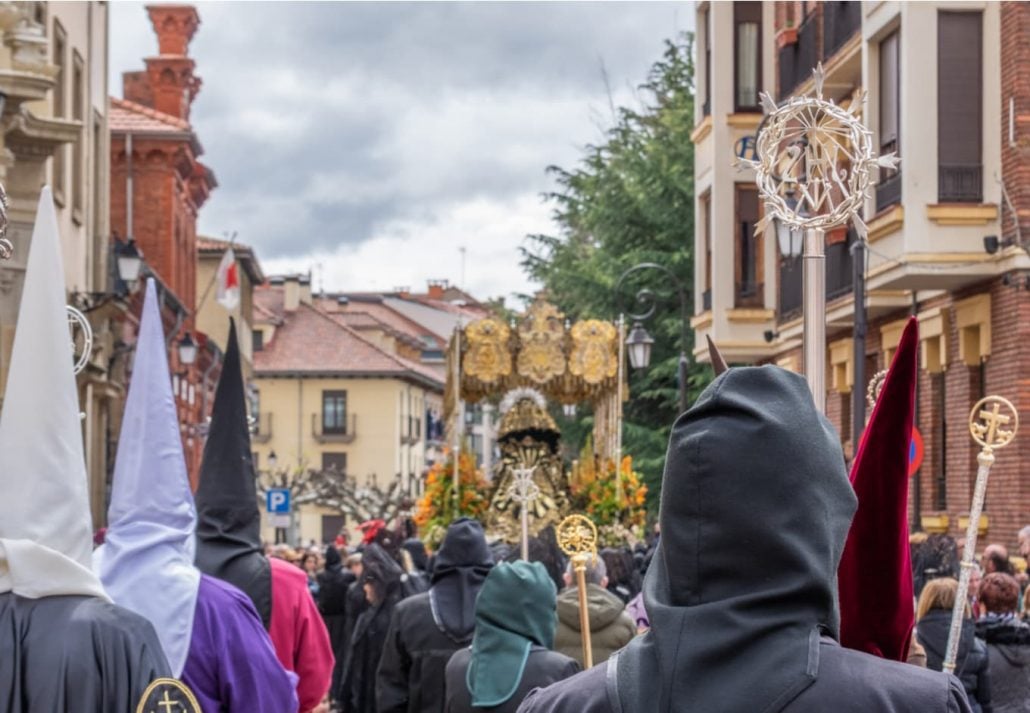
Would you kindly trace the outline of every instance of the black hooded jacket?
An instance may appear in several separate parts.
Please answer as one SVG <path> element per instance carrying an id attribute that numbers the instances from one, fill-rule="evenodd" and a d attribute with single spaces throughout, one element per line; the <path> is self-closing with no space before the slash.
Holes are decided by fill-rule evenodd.
<path id="1" fill-rule="evenodd" d="M 463 517 L 451 524 L 434 561 L 430 591 L 404 600 L 397 606 L 390 631 L 387 637 L 379 670 L 377 690 L 379 713 L 443 713 L 445 701 L 444 679 L 448 661 L 454 652 L 470 644 L 474 630 L 476 597 L 494 562 L 480 523 Z"/>
<path id="2" fill-rule="evenodd" d="M 270 622 L 272 602 L 270 565 L 263 553 L 260 531 L 261 521 L 257 502 L 255 470 L 253 464 L 243 382 L 235 324 L 231 319 L 228 343 L 213 406 L 210 428 L 203 455 L 198 489 L 195 496 L 198 519 L 196 565 L 201 571 L 235 586 L 250 596 L 267 630 Z"/>
<path id="3" fill-rule="evenodd" d="M 832 710 L 836 713 L 968 711 L 965 696 L 955 678 L 841 648 L 836 642 L 839 626 L 836 589 L 837 568 L 857 501 L 848 479 L 838 435 L 825 417 L 816 411 L 806 382 L 797 374 L 770 367 L 730 369 L 715 380 L 673 426 L 662 487 L 660 519 L 662 537 L 642 590 L 652 629 L 600 666 L 528 697 L 519 711 L 659 713 L 713 711 L 732 713 L 769 713 Z"/>
<path id="4" fill-rule="evenodd" d="M 994 713 L 1030 713 L 1030 628 L 1013 615 L 988 614 L 976 623 L 976 634 L 983 639 L 987 646 L 992 689 L 992 704 Z"/>
<path id="5" fill-rule="evenodd" d="M 390 623 L 396 607 L 402 598 L 401 585 L 402 569 L 384 549 L 375 543 L 365 549 L 362 560 L 363 570 L 359 585 L 369 584 L 376 590 L 377 601 L 368 605 L 357 618 L 352 632 L 346 660 L 341 678 L 341 690 L 338 697 L 347 713 L 376 713 L 376 675 Z"/>

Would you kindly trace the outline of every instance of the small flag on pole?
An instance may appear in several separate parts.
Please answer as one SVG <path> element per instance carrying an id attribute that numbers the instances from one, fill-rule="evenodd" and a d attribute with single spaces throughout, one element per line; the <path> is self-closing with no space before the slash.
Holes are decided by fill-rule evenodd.
<path id="1" fill-rule="evenodd" d="M 239 303 L 240 297 L 240 284 L 238 272 L 238 267 L 233 249 L 229 247 L 226 251 L 219 265 L 217 275 L 217 301 L 229 310 L 235 309 Z"/>

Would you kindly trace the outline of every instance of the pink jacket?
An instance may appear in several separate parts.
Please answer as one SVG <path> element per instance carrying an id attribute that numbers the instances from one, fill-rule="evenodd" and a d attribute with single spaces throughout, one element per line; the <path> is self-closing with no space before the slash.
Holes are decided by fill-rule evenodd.
<path id="1" fill-rule="evenodd" d="M 294 565 L 276 558 L 270 558 L 272 586 L 272 609 L 269 633 L 278 658 L 284 667 L 298 676 L 297 691 L 301 712 L 308 711 L 319 705 L 329 689 L 334 659 L 327 630 L 308 588 L 306 574 Z"/>

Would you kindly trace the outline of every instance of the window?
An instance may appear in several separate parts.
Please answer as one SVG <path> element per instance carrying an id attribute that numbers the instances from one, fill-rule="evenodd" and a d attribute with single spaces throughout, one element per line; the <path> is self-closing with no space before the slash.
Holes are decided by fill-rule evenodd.
<path id="1" fill-rule="evenodd" d="M 263 350 L 263 330 L 256 329 L 252 331 L 252 352 L 258 352 Z"/>
<path id="2" fill-rule="evenodd" d="M 66 114 L 66 81 L 67 77 L 66 58 L 66 33 L 56 18 L 54 22 L 53 55 L 53 63 L 56 69 L 54 77 L 55 83 L 53 89 L 53 113 L 56 118 L 64 118 Z M 59 205 L 64 205 L 64 196 L 66 165 L 66 148 L 63 144 L 55 147 L 53 159 L 53 174 L 52 179 L 55 198 Z"/>
<path id="3" fill-rule="evenodd" d="M 322 471 L 327 471 L 332 470 L 341 475 L 345 475 L 347 468 L 347 454 L 343 453 L 323 452 L 321 456 L 322 466 Z"/>
<path id="4" fill-rule="evenodd" d="M 81 129 L 79 137 L 72 146 L 72 184 L 71 189 L 73 217 L 77 222 L 81 224 L 84 198 L 85 142 L 85 129 Z M 84 61 L 78 52 L 73 52 L 72 85 L 72 116 L 76 121 L 84 122 L 85 116 L 85 80 Z"/>
<path id="5" fill-rule="evenodd" d="M 345 435 L 347 431 L 347 391 L 323 391 L 322 395 L 323 433 L 334 435 Z"/>
<path id="6" fill-rule="evenodd" d="M 746 184 L 736 184 L 736 195 L 735 268 L 735 307 L 760 307 L 763 303 L 761 291 L 761 236 L 755 235 L 755 225 L 760 219 L 758 192 L 754 185 Z"/>
<path id="7" fill-rule="evenodd" d="M 702 288 L 702 311 L 711 310 L 712 270 L 711 219 L 711 190 L 702 195 L 699 202 L 701 215 L 702 237 L 702 245 L 704 265 Z"/>
<path id="8" fill-rule="evenodd" d="M 761 49 L 762 3 L 754 1 L 742 2 L 734 2 L 734 39 L 735 43 L 734 66 L 735 88 L 735 111 L 760 111 L 759 100 L 759 92 L 761 88 Z"/>
<path id="9" fill-rule="evenodd" d="M 900 73 L 899 32 L 895 31 L 881 42 L 879 48 L 879 110 L 880 156 L 892 152 L 898 153 L 900 148 Z M 876 208 L 878 212 L 901 201 L 901 181 L 898 169 L 881 168 L 876 193 Z"/>
<path id="10" fill-rule="evenodd" d="M 938 202 L 982 202 L 982 135 L 983 131 L 982 16 L 980 12 L 940 12 L 938 16 Z"/>

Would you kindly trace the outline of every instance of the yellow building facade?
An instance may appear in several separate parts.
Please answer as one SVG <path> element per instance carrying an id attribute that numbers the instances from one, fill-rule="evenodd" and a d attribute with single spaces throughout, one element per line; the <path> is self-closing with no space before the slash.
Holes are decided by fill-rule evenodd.
<path id="1" fill-rule="evenodd" d="M 348 326 L 341 315 L 319 308 L 303 278 L 291 277 L 256 290 L 255 325 L 251 337 L 255 360 L 251 394 L 252 442 L 256 467 L 260 473 L 334 469 L 360 486 L 377 485 L 385 490 L 397 477 L 407 493 L 416 495 L 426 466 L 428 408 L 439 401 L 444 384 L 434 371 L 418 363 L 388 352 L 366 334 Z M 346 521 L 340 511 L 309 504 L 298 508 L 289 525 L 292 542 L 331 541 L 343 526 L 352 532 L 357 522 Z M 266 516 L 263 533 L 268 542 L 275 541 L 276 522 Z"/>

